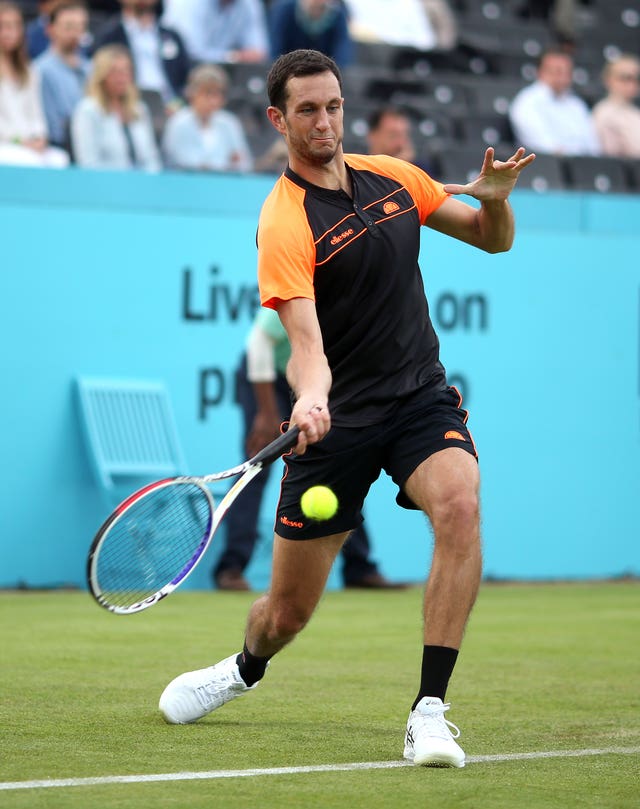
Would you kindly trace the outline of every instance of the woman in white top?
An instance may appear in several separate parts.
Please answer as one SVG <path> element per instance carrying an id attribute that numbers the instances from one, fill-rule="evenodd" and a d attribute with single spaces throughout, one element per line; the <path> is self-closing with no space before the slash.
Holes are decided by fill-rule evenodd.
<path id="1" fill-rule="evenodd" d="M 23 17 L 18 7 L 12 2 L 0 2 L 0 163 L 13 165 L 61 168 L 69 164 L 68 155 L 62 150 L 48 146 L 46 124 L 42 106 L 37 72 L 30 66 L 26 49 Z"/>
<path id="2" fill-rule="evenodd" d="M 153 172 L 162 168 L 150 114 L 145 104 L 141 101 L 133 76 L 133 68 L 129 52 L 122 45 L 107 45 L 96 52 L 93 59 L 93 70 L 88 82 L 86 95 L 78 104 L 72 116 L 71 131 L 74 159 L 80 167 L 116 170 L 137 168 Z"/>
<path id="3" fill-rule="evenodd" d="M 227 80 L 226 72 L 218 66 L 205 64 L 194 68 L 189 75 L 186 90 L 189 105 L 175 113 L 166 123 L 163 141 L 163 148 L 167 165 L 176 169 L 203 171 L 247 172 L 253 168 L 253 160 L 242 125 L 234 114 L 224 109 Z"/>

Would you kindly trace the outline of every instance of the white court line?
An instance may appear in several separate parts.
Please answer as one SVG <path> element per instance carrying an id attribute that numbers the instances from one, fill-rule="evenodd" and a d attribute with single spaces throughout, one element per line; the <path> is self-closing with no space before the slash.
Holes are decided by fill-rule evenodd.
<path id="1" fill-rule="evenodd" d="M 414 765 L 409 762 L 403 761 L 387 761 L 266 768 L 260 769 L 228 770 L 111 776 L 23 781 L 15 782 L 0 782 L 0 791 L 24 789 L 75 787 L 111 784 L 161 782 L 217 779 L 324 772 L 335 772 L 400 768 Z M 543 751 L 466 757 L 468 764 L 569 757 L 579 757 L 615 754 L 620 755 L 640 754 L 640 746 L 573 750 Z"/>

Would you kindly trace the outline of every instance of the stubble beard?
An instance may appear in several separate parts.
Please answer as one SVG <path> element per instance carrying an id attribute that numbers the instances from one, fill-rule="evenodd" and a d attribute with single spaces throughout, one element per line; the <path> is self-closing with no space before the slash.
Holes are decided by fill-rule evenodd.
<path id="1" fill-rule="evenodd" d="M 332 162 L 342 142 L 342 136 L 337 137 L 334 148 L 321 147 L 316 151 L 304 140 L 294 135 L 289 130 L 289 150 L 294 152 L 298 158 L 302 160 L 307 164 L 312 166 L 321 167 L 326 165 Z"/>

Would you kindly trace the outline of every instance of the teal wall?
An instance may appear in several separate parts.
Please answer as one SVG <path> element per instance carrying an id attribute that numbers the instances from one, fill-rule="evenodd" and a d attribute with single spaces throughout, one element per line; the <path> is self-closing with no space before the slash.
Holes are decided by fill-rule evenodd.
<path id="1" fill-rule="evenodd" d="M 0 472 L 0 586 L 82 584 L 87 547 L 107 508 L 92 477 L 78 421 L 72 380 L 79 374 L 162 379 L 167 383 L 190 472 L 207 473 L 240 460 L 240 417 L 232 401 L 232 372 L 257 303 L 255 280 L 255 230 L 260 206 L 274 179 L 267 177 L 152 176 L 1 168 L 0 175 L 2 382 L 0 405 L 3 462 Z M 504 578 L 586 578 L 640 573 L 640 423 L 639 418 L 640 198 L 536 193 L 521 191 L 512 196 L 519 232 L 509 254 L 488 256 L 425 229 L 421 264 L 445 363 L 453 380 L 463 389 L 481 461 L 486 576 Z M 393 486 L 381 479 L 367 501 L 366 516 L 378 559 L 389 576 L 419 581 L 428 569 L 431 539 L 422 517 L 395 507 Z M 258 588 L 267 582 L 271 517 L 277 490 L 274 474 L 263 520 L 264 538 L 248 574 Z M 187 586 L 207 587 L 215 546 Z"/>

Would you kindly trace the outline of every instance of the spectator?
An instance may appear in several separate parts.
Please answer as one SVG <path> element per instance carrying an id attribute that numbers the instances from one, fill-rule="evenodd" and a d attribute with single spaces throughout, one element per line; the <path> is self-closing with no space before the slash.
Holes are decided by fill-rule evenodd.
<path id="1" fill-rule="evenodd" d="M 28 54 L 31 59 L 35 59 L 43 53 L 49 46 L 49 36 L 47 30 L 52 9 L 61 1 L 59 0 L 40 0 L 37 5 L 38 7 L 38 16 L 31 20 L 26 27 L 26 38 Z"/>
<path id="2" fill-rule="evenodd" d="M 458 28 L 456 18 L 447 0 L 421 0 L 424 10 L 433 29 L 436 37 L 436 47 L 440 50 L 451 50 L 456 47 L 458 39 Z"/>
<path id="3" fill-rule="evenodd" d="M 108 169 L 127 169 L 138 168 L 151 171 L 160 169 L 161 165 L 150 115 L 146 106 L 140 99 L 138 89 L 134 83 L 132 61 L 128 50 L 120 45 L 109 45 L 98 50 L 94 55 L 93 70 L 88 85 L 86 96 L 78 104 L 72 117 L 72 143 L 75 159 L 78 165 L 89 168 Z"/>
<path id="4" fill-rule="evenodd" d="M 625 54 L 606 64 L 603 73 L 603 81 L 608 92 L 607 96 L 594 106 L 593 117 L 596 129 L 604 154 L 615 157 L 640 159 L 640 111 L 634 102 L 640 92 L 640 59 L 633 55 Z"/>
<path id="5" fill-rule="evenodd" d="M 265 10 L 262 0 L 164 0 L 165 11 L 163 19 L 166 25 L 174 27 L 182 36 L 190 56 L 194 62 L 220 63 L 247 62 L 262 62 L 268 59 L 269 49 Z"/>
<path id="6" fill-rule="evenodd" d="M 161 24 L 157 14 L 158 0 L 120 0 L 121 14 L 108 22 L 96 35 L 96 49 L 113 43 L 125 46 L 131 54 L 134 66 L 136 84 L 140 89 L 156 91 L 161 95 L 169 113 L 181 106 L 181 99 L 187 79 L 190 63 L 186 48 L 178 32 Z"/>
<path id="7" fill-rule="evenodd" d="M 524 0 L 517 12 L 522 17 L 532 19 L 541 19 L 547 21 L 554 35 L 562 42 L 572 47 L 576 39 L 577 29 L 578 7 L 580 3 L 576 0 Z"/>
<path id="8" fill-rule="evenodd" d="M 89 61 L 81 52 L 81 44 L 86 33 L 88 22 L 88 14 L 84 3 L 77 0 L 73 2 L 64 2 L 56 6 L 50 14 L 48 29 L 50 46 L 34 63 L 40 77 L 43 105 L 51 143 L 69 150 L 69 125 L 72 112 L 82 97 L 89 70 Z"/>
<path id="9" fill-rule="evenodd" d="M 27 166 L 63 168 L 70 160 L 64 151 L 48 145 L 46 124 L 40 94 L 39 74 L 30 65 L 27 53 L 23 18 L 18 6 L 11 2 L 0 2 L 0 163 Z"/>
<path id="10" fill-rule="evenodd" d="M 164 132 L 163 147 L 167 164 L 171 167 L 181 169 L 211 171 L 251 171 L 253 161 L 241 123 L 234 114 L 224 109 L 227 80 L 227 75 L 221 67 L 213 65 L 200 65 L 191 71 L 187 86 L 188 107 L 179 110 L 168 122 Z"/>
<path id="11" fill-rule="evenodd" d="M 573 60 L 570 54 L 560 48 L 551 48 L 544 52 L 540 58 L 536 81 L 521 90 L 512 101 L 509 112 L 510 119 L 516 141 L 531 150 L 560 155 L 596 155 L 601 152 L 589 108 L 586 103 L 572 91 Z"/>
<path id="12" fill-rule="evenodd" d="M 398 107 L 387 105 L 376 109 L 369 117 L 367 134 L 368 152 L 373 155 L 384 154 L 405 160 L 418 166 L 431 174 L 431 168 L 429 164 L 418 159 L 411 131 L 411 120 L 408 114 Z"/>
<path id="13" fill-rule="evenodd" d="M 330 56 L 343 68 L 353 60 L 353 45 L 348 27 L 348 16 L 345 6 L 338 0 L 276 0 L 270 8 L 270 22 L 271 54 L 273 59 L 284 53 L 299 49 L 316 49 Z"/>
<path id="14" fill-rule="evenodd" d="M 351 17 L 350 27 L 353 38 L 359 41 L 385 43 L 416 48 L 425 51 L 437 49 L 450 49 L 455 45 L 457 34 L 455 18 L 446 0 L 346 0 L 346 5 Z"/>

